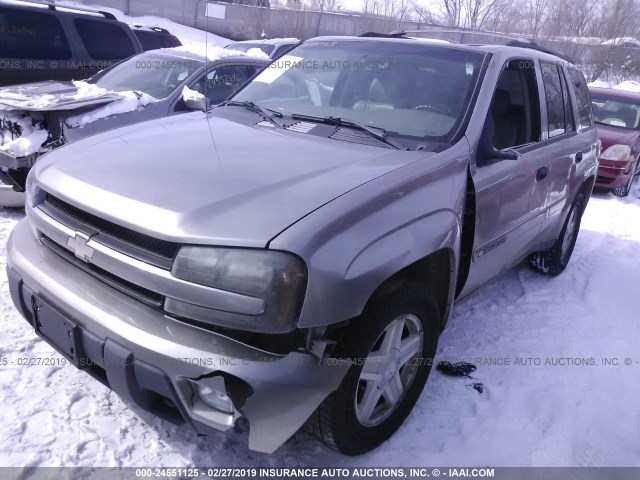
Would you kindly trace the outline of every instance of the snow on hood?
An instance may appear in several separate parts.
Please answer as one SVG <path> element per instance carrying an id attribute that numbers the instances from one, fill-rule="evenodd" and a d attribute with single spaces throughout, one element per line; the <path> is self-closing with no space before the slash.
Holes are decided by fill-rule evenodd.
<path id="1" fill-rule="evenodd" d="M 72 128 L 81 127 L 100 119 L 119 114 L 131 112 L 157 101 L 153 96 L 137 91 L 113 92 L 93 84 L 82 81 L 74 81 L 75 92 L 62 94 L 41 94 L 35 93 L 28 88 L 16 91 L 0 90 L 0 152 L 17 157 L 25 156 L 35 153 L 44 153 L 47 149 L 42 147 L 49 135 L 43 124 L 45 114 L 49 111 L 57 110 L 60 105 L 72 101 L 79 101 L 105 98 L 109 103 L 98 108 L 68 117 L 65 121 L 66 125 Z"/>
<path id="2" fill-rule="evenodd" d="M 67 118 L 65 123 L 71 128 L 81 127 L 94 121 L 114 115 L 131 112 L 157 101 L 155 98 L 145 93 L 134 91 L 111 92 L 94 84 L 89 84 L 85 82 L 75 81 L 74 84 L 78 89 L 77 97 L 84 98 L 83 95 L 102 95 L 115 93 L 122 98 L 97 109 Z"/>

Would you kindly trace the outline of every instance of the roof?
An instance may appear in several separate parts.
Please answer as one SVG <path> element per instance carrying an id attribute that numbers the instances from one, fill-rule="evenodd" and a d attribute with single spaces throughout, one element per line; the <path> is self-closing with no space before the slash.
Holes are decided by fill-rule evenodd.
<path id="1" fill-rule="evenodd" d="M 27 0 L 0 0 L 0 5 L 8 5 L 23 8 L 41 9 L 42 10 L 46 9 L 65 14 L 87 15 L 101 17 L 110 20 L 117 20 L 117 18 L 112 14 L 108 12 L 92 9 L 84 8 L 80 8 L 70 5 L 58 5 L 53 3 Z"/>
<path id="2" fill-rule="evenodd" d="M 315 41 L 354 41 L 381 42 L 400 43 L 405 44 L 409 43 L 427 47 L 448 48 L 494 54 L 507 51 L 512 51 L 519 55 L 544 59 L 551 61 L 556 61 L 560 60 L 569 61 L 569 59 L 561 57 L 552 53 L 547 53 L 531 47 L 527 47 L 525 42 L 520 42 L 516 45 L 480 44 L 466 44 L 425 42 L 424 39 L 418 39 L 410 37 L 388 36 L 368 36 L 364 37 L 348 36 L 323 36 L 310 39 L 304 43 Z"/>
<path id="3" fill-rule="evenodd" d="M 271 59 L 264 57 L 257 57 L 240 53 L 227 54 L 234 51 L 224 50 L 220 48 L 210 49 L 216 52 L 224 51 L 224 55 L 219 57 L 211 56 L 209 58 L 209 62 L 225 61 L 226 62 L 236 62 L 240 63 L 245 62 L 257 63 L 266 65 L 271 62 Z M 144 53 L 165 55 L 169 56 L 190 59 L 205 62 L 207 57 L 203 54 L 188 50 L 185 46 L 180 47 L 159 49 L 149 51 Z"/>
<path id="4" fill-rule="evenodd" d="M 154 27 L 142 24 L 136 23 L 132 23 L 134 24 L 128 24 L 131 29 L 134 30 L 153 32 L 157 33 L 166 34 L 170 34 L 170 32 L 166 29 L 158 27 Z"/>
<path id="5" fill-rule="evenodd" d="M 296 38 L 276 38 L 272 39 L 264 39 L 248 40 L 233 42 L 231 43 L 255 44 L 278 45 L 283 44 L 296 44 L 300 42 L 300 40 Z"/>
<path id="6" fill-rule="evenodd" d="M 610 97 L 621 98 L 638 101 L 640 102 L 640 93 L 619 89 L 613 88 L 593 87 L 589 87 L 590 92 L 594 94 L 598 94 Z"/>

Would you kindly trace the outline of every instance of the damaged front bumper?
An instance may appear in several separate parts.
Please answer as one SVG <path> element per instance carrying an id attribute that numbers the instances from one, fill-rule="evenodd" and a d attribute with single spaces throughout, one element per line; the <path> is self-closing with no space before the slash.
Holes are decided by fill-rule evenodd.
<path id="1" fill-rule="evenodd" d="M 77 366 L 91 374 L 126 400 L 175 423 L 187 424 L 200 433 L 230 428 L 239 416 L 246 416 L 250 424 L 249 449 L 272 453 L 298 430 L 326 397 L 339 386 L 349 366 L 329 366 L 310 353 L 300 350 L 283 355 L 266 352 L 213 332 L 177 321 L 111 288 L 56 255 L 37 241 L 26 218 L 16 226 L 7 243 L 8 271 L 13 302 L 39 335 Z"/>

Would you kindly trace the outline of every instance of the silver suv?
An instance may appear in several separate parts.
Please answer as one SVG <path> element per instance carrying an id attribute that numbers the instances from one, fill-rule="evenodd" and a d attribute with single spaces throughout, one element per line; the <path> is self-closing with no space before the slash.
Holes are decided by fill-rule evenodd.
<path id="1" fill-rule="evenodd" d="M 525 258 L 536 269 L 556 275 L 567 266 L 594 182 L 599 148 L 585 79 L 571 64 L 531 47 L 438 45 L 405 38 L 323 37 L 309 40 L 268 67 L 220 108 L 152 121 L 97 135 L 54 151 L 37 163 L 27 181 L 27 218 L 15 227 L 8 244 L 8 272 L 14 304 L 44 340 L 126 400 L 173 422 L 188 424 L 199 432 L 230 429 L 241 415 L 250 421 L 249 448 L 272 453 L 305 423 L 331 447 L 350 456 L 371 450 L 394 433 L 411 411 L 429 376 L 438 339 L 454 302 Z"/>

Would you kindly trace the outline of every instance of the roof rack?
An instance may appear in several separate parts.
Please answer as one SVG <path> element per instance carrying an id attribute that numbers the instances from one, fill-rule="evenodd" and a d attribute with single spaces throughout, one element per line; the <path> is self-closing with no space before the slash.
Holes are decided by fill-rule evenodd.
<path id="1" fill-rule="evenodd" d="M 389 34 L 382 33 L 370 31 L 369 32 L 365 32 L 358 35 L 358 37 L 365 37 L 386 38 L 405 38 L 403 33 L 393 32 Z"/>
<path id="2" fill-rule="evenodd" d="M 495 32 L 491 32 L 466 29 L 438 28 L 433 29 L 407 30 L 400 30 L 391 32 L 388 36 L 395 38 L 402 37 L 412 33 L 453 33 L 462 35 L 466 34 L 511 39 L 504 45 L 536 50 L 556 56 L 570 63 L 575 63 L 571 57 L 562 53 L 549 49 L 538 44 L 529 38 Z"/>
<path id="3" fill-rule="evenodd" d="M 133 23 L 135 24 L 131 24 L 131 26 L 136 28 L 141 29 L 145 28 L 153 31 L 158 33 L 169 34 L 171 33 L 166 29 L 160 27 L 147 25 L 138 23 Z"/>
<path id="4" fill-rule="evenodd" d="M 117 18 L 111 12 L 91 10 L 43 2 L 28 0 L 2 0 L 0 3 L 6 3 L 20 6 L 44 8 L 65 13 L 74 13 L 93 16 L 99 16 L 109 20 L 113 20 L 117 21 Z"/>

